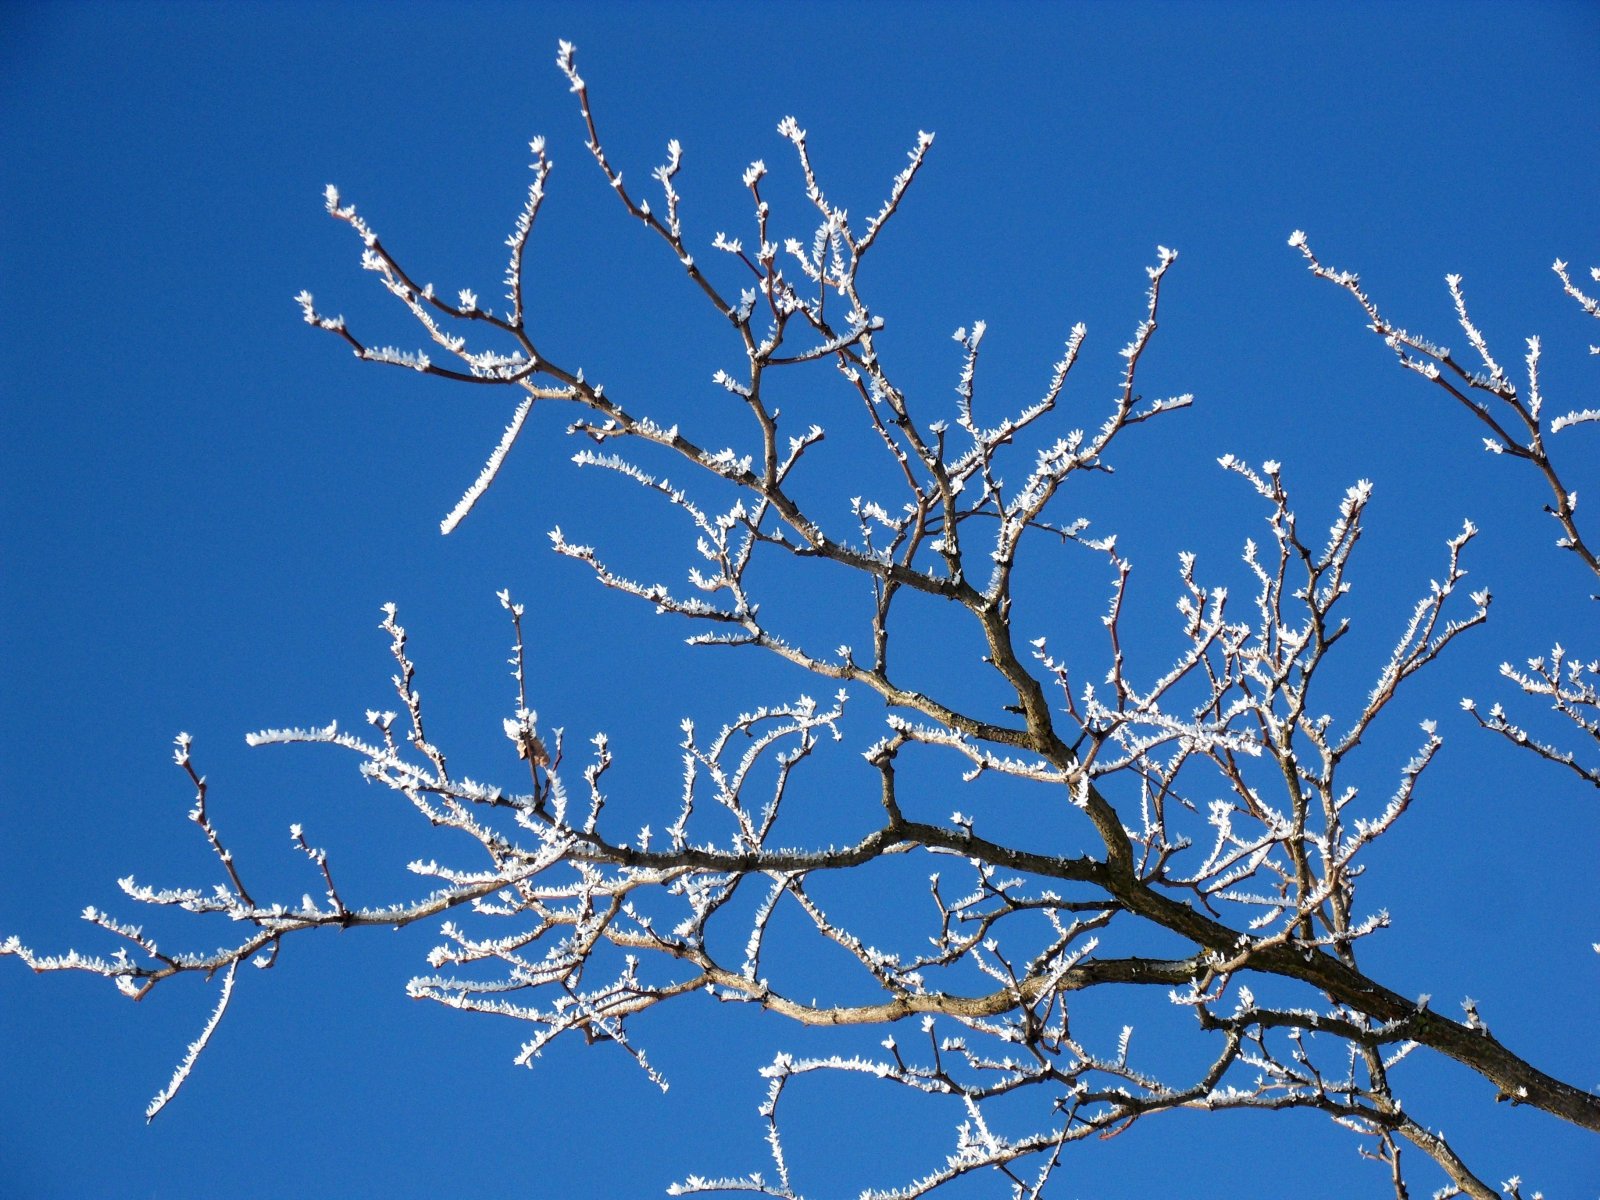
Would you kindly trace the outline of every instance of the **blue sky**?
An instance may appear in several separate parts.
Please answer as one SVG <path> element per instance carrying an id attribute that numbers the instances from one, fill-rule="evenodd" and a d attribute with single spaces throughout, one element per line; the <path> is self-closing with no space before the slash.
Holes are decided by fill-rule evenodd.
<path id="1" fill-rule="evenodd" d="M 739 173 L 762 156 L 790 213 L 801 203 L 775 122 L 796 115 L 832 194 L 870 213 L 922 128 L 939 139 L 874 268 L 903 374 L 932 407 L 953 401 L 956 326 L 988 321 L 982 395 L 1036 392 L 1074 321 L 1091 329 L 1074 401 L 1088 414 L 1113 385 L 1157 243 L 1179 248 L 1146 381 L 1154 392 L 1195 392 L 1197 408 L 1131 439 L 1118 476 L 1084 501 L 1135 559 L 1148 613 L 1169 611 L 1177 550 L 1197 549 L 1225 575 L 1260 515 L 1215 457 L 1278 458 L 1316 525 L 1358 476 L 1378 483 L 1360 565 L 1372 624 L 1353 636 L 1377 654 L 1466 515 L 1486 530 L 1471 568 L 1498 595 L 1495 616 L 1417 695 L 1450 740 L 1425 800 L 1375 859 L 1366 886 L 1401 919 L 1367 960 L 1400 991 L 1486 1000 L 1501 1038 L 1565 1079 L 1595 1080 L 1594 800 L 1472 733 L 1454 700 L 1493 692 L 1498 661 L 1594 639 L 1593 582 L 1556 554 L 1536 491 L 1367 334 L 1350 299 L 1309 277 L 1286 236 L 1304 228 L 1327 261 L 1356 270 L 1400 323 L 1457 342 L 1442 276 L 1464 274 L 1479 322 L 1507 360 L 1542 331 L 1553 406 L 1593 404 L 1592 339 L 1547 268 L 1555 257 L 1593 264 L 1600 10 L 1581 4 L 911 6 L 10 4 L 0 11 L 0 395 L 3 399 L 0 928 L 41 949 L 107 949 L 76 916 L 89 903 L 132 917 L 114 882 L 211 883 L 170 739 L 189 730 L 223 830 L 292 898 L 309 886 L 282 833 L 298 820 L 372 900 L 416 889 L 403 863 L 433 853 L 423 831 L 327 751 L 245 748 L 250 729 L 342 720 L 389 701 L 379 604 L 398 602 L 440 733 L 474 775 L 506 770 L 503 586 L 529 604 L 539 709 L 580 743 L 604 728 L 619 751 L 619 807 L 648 821 L 654 793 L 675 794 L 678 715 L 716 721 L 816 685 L 750 659 L 688 651 L 673 628 L 549 553 L 545 530 L 602 538 L 643 576 L 682 562 L 676 529 L 572 465 L 554 406 L 540 407 L 495 489 L 451 538 L 436 530 L 510 416 L 506 397 L 362 364 L 301 321 L 293 296 L 304 287 L 381 342 L 416 343 L 320 200 L 333 181 L 420 276 L 495 296 L 533 134 L 546 134 L 556 168 L 530 254 L 541 337 L 617 392 L 658 396 L 669 413 L 706 401 L 718 333 L 667 255 L 621 213 L 584 151 L 579 117 L 553 62 L 557 38 L 576 41 L 613 158 L 640 185 L 676 136 L 691 240 L 749 224 Z M 0 967 L 0 1188 L 17 1197 L 420 1196 L 484 1183 L 529 1198 L 654 1195 L 683 1174 L 764 1168 L 757 1071 L 776 1046 L 823 1043 L 723 1005 L 662 1017 L 650 1049 L 675 1084 L 664 1099 L 616 1052 L 563 1046 L 528 1074 L 509 1065 L 523 1031 L 407 1002 L 402 989 L 433 941 L 420 931 L 300 940 L 270 974 L 251 974 L 185 1094 L 149 1129 L 142 1110 L 211 1008 L 207 988 L 171 986 L 134 1007 L 101 982 Z M 1059 1196 L 1192 1195 L 1196 1181 L 1231 1197 L 1322 1196 L 1379 1193 L 1384 1178 L 1324 1121 L 1174 1118 L 1082 1152 L 1060 1176 Z M 1418 1085 L 1495 1180 L 1518 1171 L 1550 1196 L 1591 1194 L 1600 1180 L 1588 1140 L 1536 1114 L 1505 1112 L 1475 1080 L 1421 1063 Z M 944 1152 L 949 1123 L 869 1090 L 842 1086 L 802 1130 L 819 1196 Z M 849 745 L 878 737 L 877 710 L 861 703 Z"/>

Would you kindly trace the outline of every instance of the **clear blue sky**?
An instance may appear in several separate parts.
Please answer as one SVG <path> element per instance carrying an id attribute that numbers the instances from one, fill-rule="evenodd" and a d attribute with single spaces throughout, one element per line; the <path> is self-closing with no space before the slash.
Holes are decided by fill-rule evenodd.
<path id="1" fill-rule="evenodd" d="M 224 830 L 289 899 L 314 886 L 283 835 L 298 820 L 370 900 L 414 892 L 405 861 L 444 852 L 331 752 L 245 749 L 247 730 L 341 719 L 390 702 L 378 605 L 400 604 L 442 739 L 475 777 L 506 771 L 503 586 L 531 607 L 539 709 L 580 742 L 604 728 L 622 754 L 618 803 L 641 820 L 676 789 L 677 716 L 720 719 L 812 686 L 768 665 L 691 655 L 670 628 L 548 553 L 547 528 L 598 538 L 625 510 L 614 481 L 580 476 L 547 405 L 484 504 L 450 539 L 436 530 L 510 415 L 506 397 L 364 365 L 299 320 L 298 290 L 402 347 L 418 340 L 358 266 L 355 241 L 321 212 L 322 186 L 334 181 L 424 278 L 495 297 L 533 134 L 546 134 L 557 167 L 532 252 L 541 339 L 617 391 L 705 400 L 716 330 L 665 254 L 621 214 L 584 152 L 578 116 L 552 61 L 558 36 L 577 42 L 614 160 L 641 186 L 670 136 L 685 144 L 686 222 L 708 260 L 712 233 L 748 223 L 738 174 L 753 157 L 789 167 L 775 122 L 796 115 L 836 196 L 869 213 L 921 128 L 939 140 L 884 250 L 877 296 L 905 372 L 933 407 L 953 400 L 956 326 L 988 320 L 986 385 L 998 398 L 1035 391 L 1073 321 L 1091 328 L 1073 411 L 1097 423 L 1158 242 L 1179 248 L 1147 383 L 1198 397 L 1197 408 L 1136 441 L 1096 514 L 1122 530 L 1152 613 L 1169 611 L 1175 552 L 1194 547 L 1225 572 L 1258 515 L 1215 457 L 1281 458 L 1313 525 L 1357 476 L 1378 481 L 1364 566 L 1370 647 L 1381 646 L 1465 515 L 1486 528 L 1473 575 L 1498 595 L 1496 616 L 1417 701 L 1444 723 L 1449 755 L 1366 884 L 1399 920 L 1368 960 L 1402 992 L 1478 996 L 1502 1040 L 1579 1085 L 1597 1080 L 1594 799 L 1476 738 L 1453 703 L 1465 690 L 1488 696 L 1496 663 L 1564 641 L 1596 647 L 1591 581 L 1557 556 L 1527 480 L 1474 450 L 1477 435 L 1365 334 L 1350 299 L 1309 277 L 1285 238 L 1302 227 L 1328 261 L 1357 270 L 1400 321 L 1455 343 L 1442 276 L 1460 271 L 1503 358 L 1518 362 L 1524 335 L 1546 334 L 1552 404 L 1593 405 L 1592 340 L 1547 265 L 1600 261 L 1593 216 L 1600 185 L 1600 10 L 1591 4 L 876 6 L 11 3 L 0 10 L 0 366 L 4 467 L 0 475 L 0 928 L 41 949 L 110 949 L 76 915 L 89 903 L 135 918 L 114 880 L 208 885 L 214 876 L 169 745 L 188 729 Z M 101 982 L 0 966 L 0 1196 L 414 1197 L 475 1188 L 533 1199 L 653 1195 L 686 1173 L 764 1169 L 757 1071 L 777 1045 L 824 1045 L 727 1006 L 662 1014 L 650 1048 L 675 1085 L 664 1099 L 618 1053 L 565 1046 L 528 1074 L 509 1065 L 524 1031 L 406 1001 L 431 931 L 303 939 L 270 974 L 252 972 L 186 1092 L 151 1129 L 141 1113 L 210 1009 L 212 991 L 174 985 L 134 1007 Z M 1075 1154 L 1052 1195 L 1105 1197 L 1380 1195 L 1384 1180 L 1327 1121 L 1173 1118 Z M 1465 1075 L 1418 1063 L 1419 1088 L 1494 1180 L 1518 1171 L 1552 1197 L 1595 1194 L 1594 1144 L 1536 1114 L 1508 1113 Z M 803 1128 L 820 1196 L 943 1151 L 949 1122 L 867 1089 L 843 1088 Z M 644 574 L 677 560 L 647 523 L 618 552 Z M 877 710 L 861 703 L 850 745 L 877 737 Z"/>

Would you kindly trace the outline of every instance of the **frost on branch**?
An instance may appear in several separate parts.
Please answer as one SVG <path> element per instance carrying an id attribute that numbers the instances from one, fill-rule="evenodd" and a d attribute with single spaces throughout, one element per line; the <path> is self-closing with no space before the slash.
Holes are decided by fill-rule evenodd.
<path id="1" fill-rule="evenodd" d="M 1290 239 L 1306 258 L 1313 273 L 1347 290 L 1359 302 L 1371 325 L 1405 365 L 1441 387 L 1489 431 L 1483 442 L 1487 450 L 1528 464 L 1543 483 L 1534 485 L 1549 494 L 1543 508 L 1561 527 L 1556 546 L 1576 558 L 1593 578 L 1600 582 L 1600 562 L 1577 518 L 1578 496 L 1574 473 L 1599 461 L 1593 450 L 1571 450 L 1558 464 L 1548 444 L 1556 434 L 1600 420 L 1600 409 L 1577 409 L 1546 419 L 1540 373 L 1542 346 L 1539 337 L 1526 338 L 1525 387 L 1521 390 L 1493 355 L 1486 338 L 1470 316 L 1460 275 L 1451 275 L 1445 280 L 1458 323 L 1483 368 L 1476 372 L 1459 365 L 1449 352 L 1389 324 L 1352 274 L 1330 270 L 1317 259 L 1302 232 Z M 1525 672 L 1505 663 L 1500 672 L 1526 695 L 1543 699 L 1563 733 L 1548 735 L 1529 731 L 1496 702 L 1485 715 L 1471 698 L 1461 701 L 1480 726 L 1600 787 L 1600 714 L 1596 702 L 1596 678 L 1600 660 L 1572 657 L 1558 644 L 1549 656 L 1531 659 Z M 1558 260 L 1552 266 L 1565 292 L 1591 317 L 1600 317 L 1600 304 L 1574 284 L 1565 262 Z M 1561 744 L 1575 732 L 1577 749 Z"/>
<path id="2" fill-rule="evenodd" d="M 1549 709 L 1559 714 L 1585 738 L 1590 751 L 1587 756 L 1542 740 L 1512 721 L 1500 703 L 1493 704 L 1485 716 L 1471 698 L 1463 700 L 1463 707 L 1485 728 L 1555 764 L 1564 767 L 1596 787 L 1600 787 L 1600 660 L 1583 661 L 1570 659 L 1559 643 L 1545 656 L 1532 657 L 1521 670 L 1510 663 L 1501 664 L 1501 674 L 1528 695 L 1545 700 Z"/>
<path id="3" fill-rule="evenodd" d="M 344 751 L 414 831 L 413 887 L 397 897 L 356 896 L 298 822 L 286 848 L 305 880 L 279 899 L 255 892 L 214 820 L 185 736 L 174 758 L 196 793 L 190 816 L 217 860 L 210 884 L 165 890 L 123 880 L 129 900 L 213 921 L 222 949 L 172 953 L 138 926 L 90 908 L 84 918 L 121 945 L 113 955 L 41 955 L 9 937 L 0 948 L 35 970 L 95 973 L 135 999 L 179 975 L 224 975 L 221 998 L 151 1112 L 172 1100 L 222 1019 L 241 964 L 270 965 L 288 938 L 318 930 L 429 925 L 437 938 L 408 996 L 523 1023 L 516 1062 L 531 1065 L 557 1040 L 607 1043 L 665 1088 L 647 1049 L 652 1009 L 737 1002 L 838 1036 L 831 1046 L 772 1060 L 760 1109 L 772 1173 L 688 1177 L 672 1191 L 802 1197 L 808 1168 L 786 1153 L 782 1119 L 819 1073 L 854 1075 L 957 1112 L 945 1152 L 871 1196 L 921 1197 L 971 1177 L 1035 1198 L 1079 1146 L 1179 1110 L 1303 1110 L 1326 1115 L 1407 1194 L 1401 1148 L 1420 1150 L 1445 1195 L 1495 1193 L 1400 1094 L 1401 1065 L 1415 1051 L 1451 1057 L 1503 1095 L 1589 1129 L 1600 1129 L 1600 1100 L 1519 1058 L 1469 1000 L 1464 1024 L 1368 975 L 1362 955 L 1391 919 L 1362 877 L 1373 846 L 1407 817 L 1444 742 L 1433 719 L 1397 721 L 1394 700 L 1488 615 L 1489 592 L 1466 588 L 1472 525 L 1441 541 L 1431 579 L 1362 576 L 1356 552 L 1375 487 L 1358 479 L 1318 527 L 1301 528 L 1281 463 L 1219 460 L 1264 516 L 1232 565 L 1179 556 L 1175 612 L 1078 505 L 1136 428 L 1190 406 L 1188 393 L 1143 388 L 1175 252 L 1162 246 L 1129 289 L 1131 333 L 1100 351 L 1079 322 L 1026 398 L 991 397 L 981 321 L 963 326 L 947 362 L 954 397 L 918 398 L 860 270 L 932 151 L 923 132 L 864 229 L 828 197 L 797 119 L 777 123 L 799 185 L 780 205 L 761 160 L 740 174 L 750 208 L 743 237 L 725 220 L 700 233 L 679 189 L 689 154 L 673 139 L 655 172 L 662 212 L 631 193 L 605 148 L 574 46 L 561 42 L 557 63 L 575 96 L 589 155 L 630 222 L 670 254 L 724 340 L 705 390 L 717 433 L 674 423 L 539 351 L 524 314 L 524 255 L 551 171 L 543 139 L 532 142 L 534 179 L 509 239 L 508 312 L 491 313 L 467 287 L 448 305 L 400 265 L 360 214 L 330 189 L 326 208 L 361 240 L 361 259 L 443 354 L 375 350 L 301 294 L 303 316 L 368 360 L 514 393 L 510 424 L 444 529 L 483 496 L 539 400 L 572 406 L 573 461 L 633 488 L 682 532 L 681 565 L 669 579 L 630 576 L 627 519 L 551 545 L 606 587 L 650 605 L 699 646 L 755 648 L 815 678 L 791 701 L 727 703 L 711 731 L 685 719 L 675 783 L 645 780 L 643 827 L 619 819 L 612 743 L 598 732 L 570 760 L 564 732 L 538 715 L 560 708 L 559 686 L 528 671 L 521 604 L 498 594 L 511 626 L 511 698 L 473 715 L 499 751 L 467 772 L 430 731 L 407 630 L 384 606 L 394 697 L 353 732 L 335 723 L 254 733 L 252 745 L 316 744 Z M 1538 345 L 1528 347 L 1526 400 L 1470 321 L 1458 280 L 1450 293 L 1483 370 L 1468 374 L 1436 345 L 1386 325 L 1355 279 L 1311 261 L 1314 271 L 1353 293 L 1405 366 L 1442 385 L 1486 423 L 1495 447 L 1544 473 L 1568 550 L 1588 554 L 1545 444 Z M 996 703 L 976 702 L 937 671 L 920 671 L 916 608 L 928 601 L 969 626 Z M 1507 676 L 1593 736 L 1596 668 L 1557 651 Z M 1017 586 L 1020 571 L 1052 553 L 1107 582 L 1100 620 L 1080 621 Z M 1401 585 L 1416 599 L 1392 617 L 1377 655 L 1350 649 L 1353 593 Z M 817 460 L 854 436 L 877 463 L 830 505 L 807 489 Z M 1071 831 L 1050 844 L 1015 844 L 996 817 L 992 781 Z M 1524 733 L 1496 708 L 1480 722 L 1595 781 L 1592 769 Z M 1066 391 L 1084 358 L 1113 385 L 1101 406 Z M 823 429 L 809 398 L 837 387 L 858 416 Z M 811 599 L 824 634 L 790 627 L 782 615 L 789 590 Z M 1152 1003 L 1179 1021 L 1152 1037 L 1137 1019 Z M 779 379 L 804 399 L 790 415 L 772 406 Z M 841 795 L 864 799 L 846 826 Z M 858 731 L 862 755 L 832 747 Z"/>
<path id="4" fill-rule="evenodd" d="M 448 535 L 471 510 L 493 481 L 506 455 L 514 443 L 533 404 L 533 397 L 528 397 L 519 404 L 499 443 L 491 454 L 479 476 L 468 489 L 456 506 L 440 524 L 441 533 Z"/>

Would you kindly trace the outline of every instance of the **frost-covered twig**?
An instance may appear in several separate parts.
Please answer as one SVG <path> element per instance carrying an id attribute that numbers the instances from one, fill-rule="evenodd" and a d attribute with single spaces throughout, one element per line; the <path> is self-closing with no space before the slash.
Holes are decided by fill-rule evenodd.
<path id="1" fill-rule="evenodd" d="M 1491 352 L 1488 341 L 1470 316 L 1460 275 L 1450 275 L 1446 281 L 1458 323 L 1485 369 L 1474 373 L 1458 364 L 1447 350 L 1389 324 L 1353 274 L 1328 269 L 1317 259 L 1303 233 L 1296 232 L 1290 241 L 1305 257 L 1313 273 L 1347 290 L 1363 308 L 1372 327 L 1398 355 L 1402 364 L 1441 386 L 1491 431 L 1484 441 L 1486 450 L 1528 461 L 1542 477 L 1552 499 L 1543 506 L 1562 528 L 1557 547 L 1574 555 L 1600 580 L 1600 562 L 1576 519 L 1579 490 L 1571 483 L 1574 468 L 1595 462 L 1595 455 L 1575 455 L 1558 468 L 1547 446 L 1548 439 L 1571 428 L 1600 421 L 1600 411 L 1584 408 L 1546 419 L 1540 374 L 1542 348 L 1539 337 L 1527 338 L 1526 391 L 1521 392 Z M 1577 729 L 1583 746 L 1591 751 L 1600 745 L 1600 725 L 1594 718 L 1594 665 L 1570 659 L 1558 645 L 1548 660 L 1532 659 L 1527 673 L 1503 664 L 1501 673 L 1530 695 L 1545 697 L 1562 720 Z M 1481 726 L 1551 762 L 1568 768 L 1585 780 L 1600 787 L 1600 767 L 1583 761 L 1584 754 L 1530 731 L 1512 719 L 1498 702 L 1481 716 L 1473 699 L 1462 701 Z M 1598 303 L 1573 282 L 1565 262 L 1558 260 L 1552 266 L 1564 289 L 1590 317 L 1600 315 Z M 1563 661 L 1571 674 L 1563 678 Z M 1600 279 L 1600 268 L 1590 273 Z"/>
<path id="2" fill-rule="evenodd" d="M 1289 243 L 1301 252 L 1313 273 L 1345 289 L 1356 299 L 1369 319 L 1369 327 L 1393 349 L 1402 365 L 1437 384 L 1471 413 L 1490 431 L 1484 442 L 1485 450 L 1528 461 L 1541 476 L 1551 496 L 1544 509 L 1562 527 L 1557 546 L 1576 555 L 1590 572 L 1600 578 L 1600 562 L 1576 521 L 1577 492 L 1564 481 L 1546 447 L 1546 435 L 1595 419 L 1591 411 L 1577 411 L 1546 421 L 1539 381 L 1540 340 L 1529 337 L 1526 360 L 1528 385 L 1524 395 L 1491 354 L 1484 336 L 1470 318 L 1459 274 L 1446 277 L 1459 324 L 1488 373 L 1472 372 L 1458 363 L 1448 350 L 1391 324 L 1361 287 L 1358 275 L 1325 267 L 1313 252 L 1304 233 L 1296 230 Z M 1593 316 L 1593 302 L 1572 284 L 1563 261 L 1554 265 L 1565 289 Z"/>
<path id="3" fill-rule="evenodd" d="M 1244 543 L 1239 603 L 1190 552 L 1179 558 L 1177 621 L 1155 660 L 1143 573 L 1077 507 L 1081 484 L 1109 470 L 1129 430 L 1189 405 L 1190 396 L 1142 400 L 1162 288 L 1177 253 L 1161 247 L 1110 395 L 1082 429 L 1058 424 L 1070 375 L 1086 353 L 1087 329 L 1075 324 L 1038 400 L 991 410 L 980 322 L 961 329 L 954 404 L 919 400 L 860 270 L 932 150 L 924 132 L 862 234 L 826 188 L 797 119 L 777 123 L 798 164 L 801 224 L 788 238 L 761 160 L 742 173 L 754 212 L 751 242 L 717 231 L 707 267 L 695 262 L 685 147 L 668 139 L 661 215 L 628 189 L 604 147 L 573 47 L 562 42 L 557 62 L 576 97 L 590 155 L 627 214 L 676 257 L 725 342 L 708 388 L 719 414 L 666 425 L 637 400 L 540 354 L 526 323 L 524 256 L 551 167 L 538 139 L 529 194 L 509 240 L 508 313 L 438 300 L 330 188 L 327 208 L 361 238 L 364 262 L 455 367 L 414 351 L 373 348 L 301 295 L 304 317 L 369 361 L 517 392 L 511 423 L 444 528 L 453 528 L 489 486 L 539 398 L 577 406 L 575 458 L 662 505 L 683 535 L 682 575 L 643 583 L 626 566 L 639 530 L 615 523 L 581 542 L 554 530 L 553 546 L 608 587 L 691 625 L 695 645 L 758 649 L 827 683 L 828 698 L 749 705 L 706 729 L 684 720 L 679 784 L 647 780 L 626 810 L 649 812 L 643 827 L 622 827 L 611 791 L 640 787 L 599 732 L 585 764 L 569 765 L 562 731 L 539 718 L 557 685 L 530 672 L 520 603 L 498 594 L 513 627 L 511 704 L 474 718 L 506 739 L 474 772 L 520 778 L 515 787 L 477 781 L 434 738 L 397 608 L 384 608 L 397 702 L 353 734 L 335 723 L 254 733 L 251 744 L 334 746 L 414 819 L 420 893 L 370 901 L 337 887 L 327 851 L 290 831 L 316 882 L 296 899 L 258 900 L 209 816 L 206 783 L 178 748 L 223 883 L 166 890 L 122 881 L 133 902 L 229 922 L 231 945 L 194 954 L 163 949 L 146 929 L 90 908 L 84 918 L 119 945 L 113 956 L 40 954 L 9 937 L 0 950 L 36 970 L 90 972 L 136 999 L 178 976 L 226 973 L 222 1000 L 152 1111 L 170 1099 L 217 1027 L 241 963 L 269 964 L 288 937 L 443 919 L 411 997 L 523 1022 L 522 1065 L 561 1040 L 609 1043 L 663 1087 L 641 1016 L 716 999 L 841 1035 L 837 1049 L 775 1059 L 761 1113 L 775 1175 L 688 1179 L 678 1194 L 730 1191 L 799 1199 L 806 1170 L 785 1148 L 779 1117 L 823 1071 L 862 1076 L 961 1108 L 949 1153 L 872 1196 L 923 1196 L 978 1174 L 1035 1200 L 1075 1146 L 1181 1110 L 1318 1111 L 1351 1133 L 1405 1195 L 1402 1141 L 1433 1160 L 1449 1194 L 1495 1194 L 1406 1104 L 1390 1073 L 1414 1050 L 1447 1055 L 1514 1100 L 1600 1130 L 1600 1099 L 1541 1071 L 1489 1034 L 1475 1006 L 1458 1022 L 1369 975 L 1363 956 L 1390 916 L 1361 880 L 1370 847 L 1404 820 L 1443 742 L 1431 720 L 1411 753 L 1375 736 L 1404 690 L 1486 616 L 1487 592 L 1463 596 L 1470 525 L 1448 542 L 1440 579 L 1425 583 L 1378 662 L 1342 660 L 1371 483 L 1354 483 L 1316 537 L 1303 537 L 1280 463 L 1221 459 L 1263 502 L 1268 534 Z M 1522 398 L 1450 289 L 1482 371 L 1469 374 L 1430 342 L 1387 326 L 1357 282 L 1311 263 L 1354 294 L 1407 366 L 1443 383 L 1491 429 L 1494 444 L 1556 478 L 1541 439 L 1586 414 L 1543 422 L 1537 346 Z M 1109 576 L 1109 598 L 1093 638 L 1017 578 L 1036 553 L 1084 554 Z M 1561 651 L 1508 676 L 1593 737 L 1597 664 L 1567 663 Z M 952 680 L 909 596 L 935 605 L 981 646 L 980 675 Z M 814 465 L 855 433 L 876 465 L 840 504 L 816 498 Z M 807 399 L 831 384 L 861 408 L 855 430 L 779 413 L 777 379 Z M 1171 1001 L 1195 1040 L 1174 1053 L 1122 1016 L 1142 996 Z M 840 756 L 849 690 L 865 690 L 888 708 L 860 758 Z M 1017 844 L 998 812 L 1031 796 L 1043 815 L 1039 843 Z M 1595 781 L 1594 769 L 1526 736 L 1496 709 L 1480 722 Z M 1585 554 L 1564 488 L 1555 508 L 1572 549 Z M 794 593 L 811 600 L 798 634 L 781 616 Z M 838 796 L 867 796 L 847 818 Z M 1348 667 L 1371 684 L 1352 696 Z"/>

